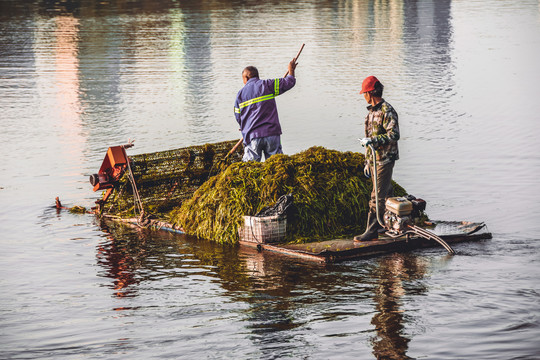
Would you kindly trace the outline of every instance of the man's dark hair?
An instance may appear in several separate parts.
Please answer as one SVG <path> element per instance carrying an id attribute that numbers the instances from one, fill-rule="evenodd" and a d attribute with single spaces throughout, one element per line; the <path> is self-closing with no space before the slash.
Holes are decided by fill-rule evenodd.
<path id="1" fill-rule="evenodd" d="M 244 72 L 248 75 L 247 76 L 249 79 L 254 78 L 258 78 L 259 76 L 259 74 L 257 68 L 253 66 L 248 66 L 243 70 L 243 74 Z"/>
<path id="2" fill-rule="evenodd" d="M 373 90 L 369 92 L 372 96 L 377 97 L 382 97 L 383 93 L 384 86 L 378 80 L 374 85 L 374 90 Z"/>

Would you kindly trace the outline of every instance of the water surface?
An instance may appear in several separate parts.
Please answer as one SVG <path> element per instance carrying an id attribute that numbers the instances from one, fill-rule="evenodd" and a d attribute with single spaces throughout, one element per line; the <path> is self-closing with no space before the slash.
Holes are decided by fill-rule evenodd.
<path id="1" fill-rule="evenodd" d="M 0 228 L 2 251 L 0 258 L 0 357 L 19 359 L 42 358 L 258 358 L 355 359 L 359 358 L 496 359 L 532 359 L 540 357 L 539 282 L 540 201 L 536 192 L 540 170 L 538 83 L 540 79 L 540 6 L 538 1 L 277 1 L 262 3 L 254 1 L 67 1 L 63 2 L 3 0 L 0 4 L 0 155 Z M 385 85 L 385 98 L 398 110 L 402 137 L 394 178 L 410 192 L 427 200 L 429 214 L 433 219 L 486 221 L 494 239 L 455 247 L 457 255 L 451 258 L 438 248 L 344 263 L 325 267 L 166 233 L 140 231 L 99 222 L 92 217 L 53 210 L 56 195 L 67 205 L 91 206 L 100 194 L 93 193 L 86 177 L 98 169 L 107 148 L 135 139 L 133 154 L 240 138 L 233 114 L 234 97 L 242 85 L 240 74 L 245 65 L 257 65 L 262 77 L 280 77 L 302 43 L 306 44 L 297 69 L 297 87 L 277 99 L 283 131 L 283 149 L 289 155 L 316 145 L 343 151 L 362 151 L 356 139 L 362 136 L 366 103 L 358 93 L 363 77 L 375 74 Z"/>

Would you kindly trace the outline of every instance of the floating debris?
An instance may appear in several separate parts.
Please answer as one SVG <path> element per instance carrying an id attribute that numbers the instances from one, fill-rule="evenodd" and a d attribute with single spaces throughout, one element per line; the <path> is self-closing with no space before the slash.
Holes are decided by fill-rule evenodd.
<path id="1" fill-rule="evenodd" d="M 70 212 L 76 214 L 83 214 L 87 213 L 87 209 L 86 208 L 82 206 L 77 206 L 77 205 L 70 208 L 69 209 Z"/>
<path id="2" fill-rule="evenodd" d="M 67 210 L 71 213 L 78 214 L 84 214 L 89 212 L 85 207 L 76 205 L 76 206 L 71 207 L 67 207 L 63 206 L 58 196 L 55 199 L 55 208 L 58 210 Z"/>

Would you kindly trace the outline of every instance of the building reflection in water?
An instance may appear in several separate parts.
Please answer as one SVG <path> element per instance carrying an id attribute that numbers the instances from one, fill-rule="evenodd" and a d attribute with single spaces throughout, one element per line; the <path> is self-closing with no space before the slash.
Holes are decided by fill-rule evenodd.
<path id="1" fill-rule="evenodd" d="M 40 93 L 39 101 L 36 101 L 33 105 L 42 116 L 36 126 L 43 125 L 47 130 L 52 128 L 59 130 L 52 133 L 54 141 L 60 147 L 54 155 L 69 164 L 77 164 L 86 139 L 82 130 L 81 114 L 85 112 L 79 98 L 80 90 L 80 61 L 79 57 L 80 33 L 80 21 L 71 14 L 60 14 L 49 20 L 42 18 L 36 18 L 33 38 L 36 49 L 44 49 L 43 51 L 34 51 L 35 81 Z"/>
<path id="2" fill-rule="evenodd" d="M 79 21 L 72 16 L 58 16 L 54 18 L 55 28 L 53 35 L 56 40 L 54 48 L 56 86 L 57 90 L 56 95 L 61 123 L 66 129 L 72 129 L 73 124 L 81 126 L 79 117 L 82 111 L 78 96 L 79 94 L 79 69 L 78 48 L 79 42 L 78 35 Z M 72 136 L 77 135 L 71 130 L 67 135 Z"/>

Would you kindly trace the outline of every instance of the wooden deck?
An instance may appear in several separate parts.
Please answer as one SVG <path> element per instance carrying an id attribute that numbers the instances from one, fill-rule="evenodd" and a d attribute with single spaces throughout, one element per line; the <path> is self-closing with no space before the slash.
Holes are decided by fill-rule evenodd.
<path id="1" fill-rule="evenodd" d="M 425 239 L 414 235 L 410 235 L 398 238 L 393 238 L 380 233 L 378 241 L 356 242 L 352 239 L 338 239 L 297 244 L 262 243 L 239 241 L 240 245 L 255 248 L 259 251 L 268 251 L 321 263 L 333 263 L 348 260 L 365 258 L 397 252 L 404 252 L 421 248 L 440 247 L 442 252 L 447 252 L 441 245 L 434 241 Z M 460 222 L 438 222 L 430 231 L 434 232 L 450 245 L 465 242 L 471 242 L 493 238 L 484 223 Z M 174 228 L 171 224 L 155 221 L 147 228 L 185 234 L 183 230 Z M 119 221 L 132 226 L 138 226 L 136 218 L 124 219 L 107 215 L 103 218 L 115 221 Z"/>
<path id="2" fill-rule="evenodd" d="M 280 253 L 285 255 L 323 263 L 332 263 L 347 260 L 364 258 L 396 252 L 403 252 L 421 248 L 434 247 L 440 247 L 442 252 L 447 252 L 437 242 L 416 236 L 403 237 L 395 239 L 385 235 L 380 235 L 379 240 L 375 241 L 356 242 L 351 239 L 337 239 L 325 241 L 300 244 L 264 244 L 258 243 L 240 242 L 242 246 L 256 247 L 260 251 L 268 251 Z M 492 235 L 483 227 L 465 232 L 450 234 L 437 234 L 450 245 L 458 243 L 475 241 L 492 238 Z M 478 227 L 479 224 L 472 224 Z"/>

